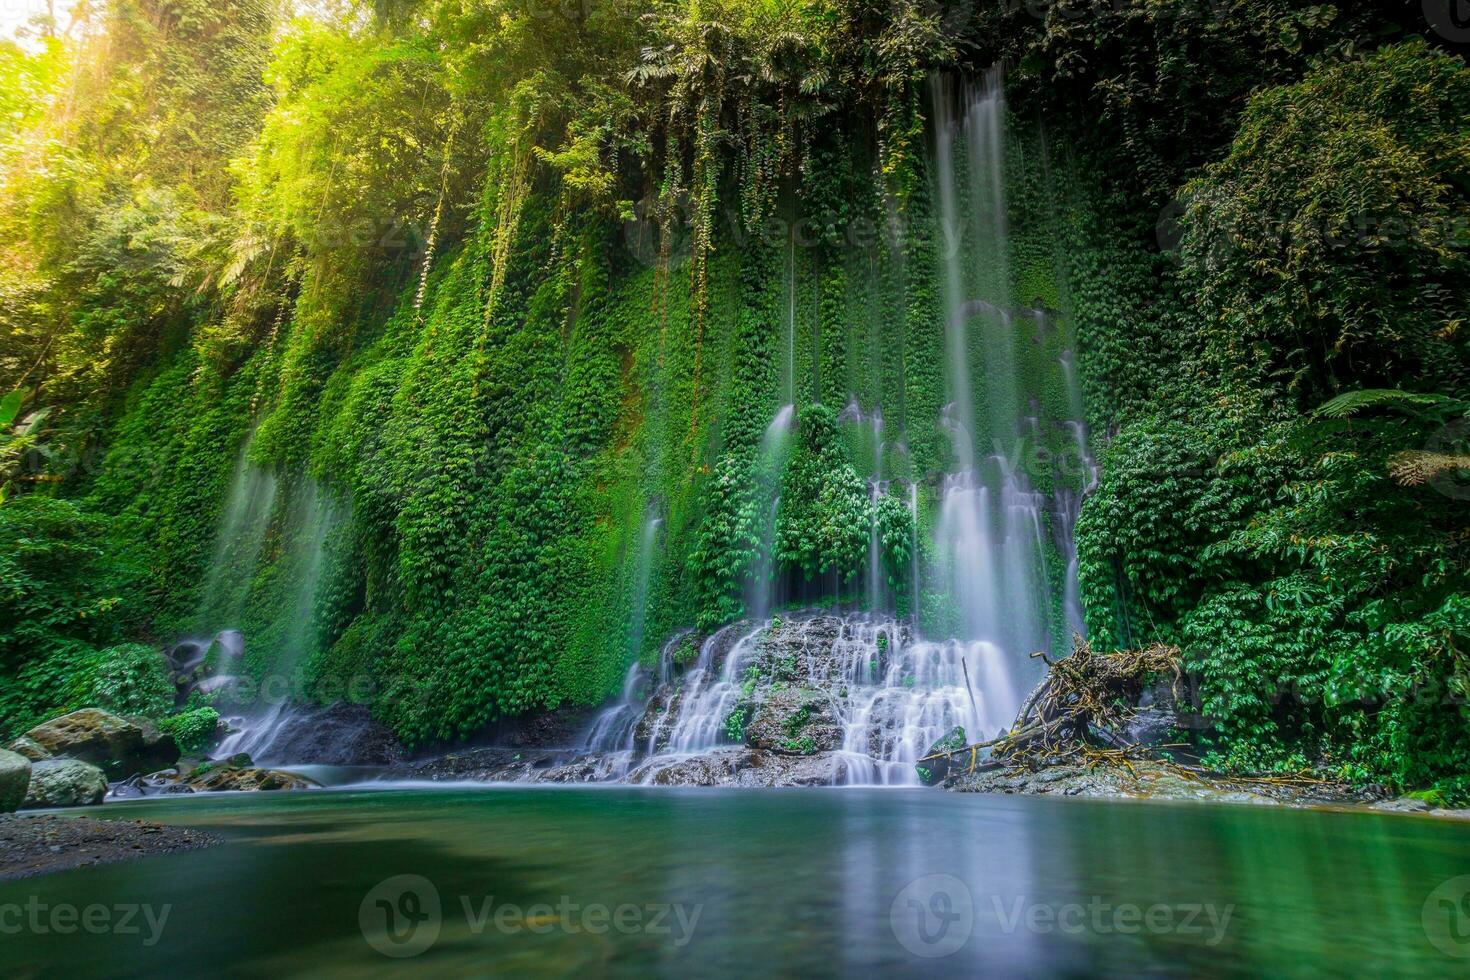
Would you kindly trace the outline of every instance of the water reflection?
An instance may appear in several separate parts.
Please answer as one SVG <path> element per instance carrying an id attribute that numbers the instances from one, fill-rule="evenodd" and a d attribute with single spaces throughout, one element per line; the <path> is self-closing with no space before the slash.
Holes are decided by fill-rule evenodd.
<path id="1" fill-rule="evenodd" d="M 109 816 L 166 819 L 215 829 L 230 842 L 209 850 L 0 884 L 0 903 L 167 903 L 173 908 L 161 941 L 147 948 L 135 936 L 24 932 L 4 938 L 7 972 L 113 976 L 212 972 L 359 976 L 424 968 L 448 975 L 557 974 L 584 970 L 645 975 L 989 975 L 1417 973 L 1454 965 L 1427 942 L 1420 920 L 1427 896 L 1442 881 L 1470 871 L 1470 837 L 1458 823 L 1405 817 L 1257 808 L 972 797 L 917 790 L 670 791 L 601 787 L 326 793 L 184 799 L 108 805 Z M 438 937 L 421 955 L 400 961 L 381 956 L 365 941 L 359 916 L 366 896 L 386 878 L 407 873 L 429 880 L 442 903 Z M 587 907 L 647 909 L 672 905 L 697 914 L 692 933 L 580 928 Z M 930 959 L 904 935 L 905 917 L 964 909 L 969 934 L 951 955 Z M 932 875 L 958 881 L 965 894 L 914 907 L 906 888 Z M 499 929 L 492 912 L 505 905 L 545 909 Z M 941 920 L 931 917 L 927 934 L 939 936 Z"/>

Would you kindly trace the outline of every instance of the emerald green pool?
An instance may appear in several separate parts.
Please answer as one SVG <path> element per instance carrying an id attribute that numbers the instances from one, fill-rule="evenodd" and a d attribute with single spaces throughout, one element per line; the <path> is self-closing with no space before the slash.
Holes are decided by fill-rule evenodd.
<path id="1" fill-rule="evenodd" d="M 157 820 L 212 829 L 227 841 L 214 848 L 0 884 L 0 947 L 6 976 L 376 976 L 418 971 L 455 976 L 730 975 L 1163 975 L 1446 974 L 1470 964 L 1470 883 L 1445 882 L 1470 872 L 1470 825 L 1430 818 L 1269 808 L 973 796 L 921 790 L 688 790 L 490 787 L 211 796 L 108 804 L 99 815 Z M 105 906 L 106 928 L 53 931 L 53 910 Z M 116 931 L 125 907 L 148 904 L 131 918 L 135 932 Z"/>

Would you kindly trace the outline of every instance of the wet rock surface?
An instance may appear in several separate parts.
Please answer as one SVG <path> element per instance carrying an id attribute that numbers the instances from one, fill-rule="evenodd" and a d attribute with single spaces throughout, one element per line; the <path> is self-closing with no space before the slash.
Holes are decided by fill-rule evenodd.
<path id="1" fill-rule="evenodd" d="M 767 689 L 755 697 L 751 709 L 751 718 L 745 729 L 745 744 L 750 748 L 797 755 L 811 755 L 839 748 L 843 740 L 843 731 L 835 716 L 832 693 L 817 689 L 782 686 Z"/>
<path id="2" fill-rule="evenodd" d="M 312 764 L 346 766 L 388 766 L 402 761 L 408 753 L 386 727 L 373 720 L 367 706 L 342 701 L 325 706 L 303 706 L 295 709 L 283 719 L 260 757 L 278 764 Z"/>
<path id="3" fill-rule="evenodd" d="M 841 782 L 845 772 L 845 761 L 835 753 L 806 756 L 797 756 L 740 748 L 734 748 L 681 759 L 654 758 L 629 774 L 626 781 L 637 784 L 663 786 L 705 786 L 768 787 L 829 786 Z"/>
<path id="4" fill-rule="evenodd" d="M 45 814 L 0 815 L 0 880 L 23 878 L 67 869 L 134 859 L 152 855 L 192 850 L 220 843 L 220 838 L 203 831 L 142 821 L 102 819 Z"/>
<path id="5" fill-rule="evenodd" d="M 319 788 L 319 784 L 299 774 L 281 770 L 255 767 L 245 768 L 222 767 L 202 773 L 191 773 L 184 783 L 191 792 L 304 790 Z"/>

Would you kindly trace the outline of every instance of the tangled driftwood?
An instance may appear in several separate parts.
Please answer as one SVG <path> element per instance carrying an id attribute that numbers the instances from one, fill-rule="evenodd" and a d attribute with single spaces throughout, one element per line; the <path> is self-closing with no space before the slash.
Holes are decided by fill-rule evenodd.
<path id="1" fill-rule="evenodd" d="M 1034 653 L 1048 664 L 1049 672 L 1024 701 L 1011 730 L 1001 737 L 951 751 L 934 753 L 919 760 L 919 766 L 938 765 L 948 770 L 961 765 L 969 772 L 1018 767 L 1032 768 L 1068 761 L 1120 761 L 1143 747 L 1129 744 L 1119 731 L 1136 712 L 1132 706 L 1145 683 L 1155 677 L 1169 680 L 1177 696 L 1181 675 L 1179 648 L 1158 644 L 1140 649 L 1099 655 L 1079 636 L 1070 655 L 1056 661 Z"/>

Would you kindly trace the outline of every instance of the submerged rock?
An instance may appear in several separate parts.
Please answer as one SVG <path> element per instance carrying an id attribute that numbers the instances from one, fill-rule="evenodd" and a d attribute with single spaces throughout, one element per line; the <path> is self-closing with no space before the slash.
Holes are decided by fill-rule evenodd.
<path id="1" fill-rule="evenodd" d="M 24 803 L 25 808 L 67 807 L 96 805 L 102 802 L 108 788 L 106 777 L 100 768 L 78 759 L 48 759 L 32 764 L 29 786 Z"/>
<path id="2" fill-rule="evenodd" d="M 26 733 L 25 737 L 52 756 L 81 760 L 99 767 L 112 779 L 122 779 L 137 773 L 151 772 L 173 765 L 180 758 L 180 751 L 172 736 L 160 733 L 145 720 L 129 720 L 97 708 L 84 708 L 45 722 Z"/>
<path id="3" fill-rule="evenodd" d="M 24 756 L 11 751 L 0 749 L 0 813 L 7 813 L 17 810 L 24 803 L 32 776 L 32 762 Z"/>

